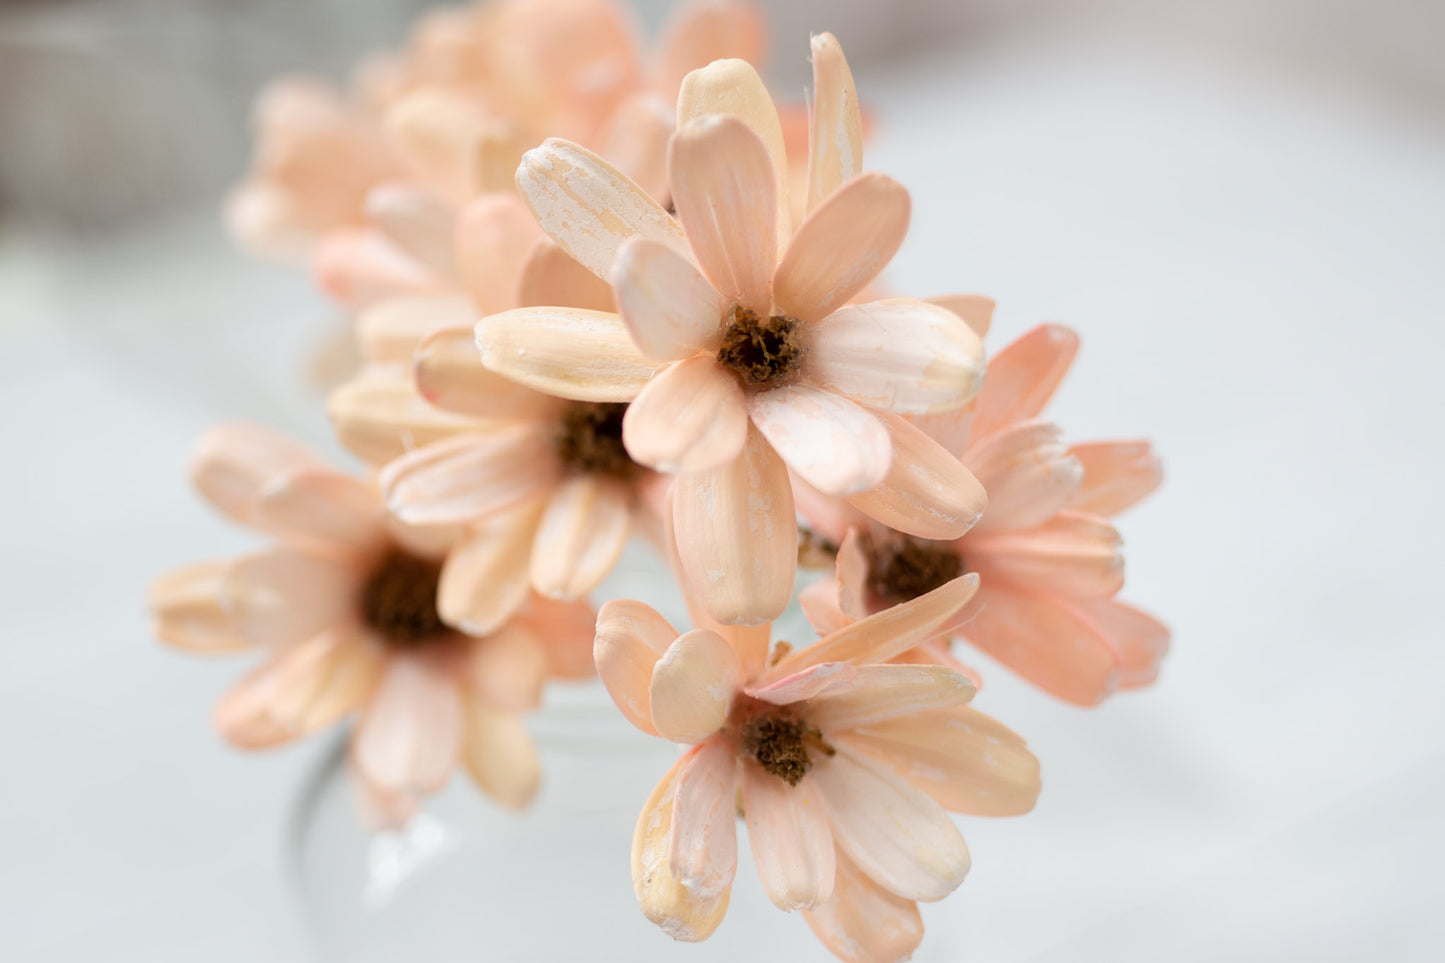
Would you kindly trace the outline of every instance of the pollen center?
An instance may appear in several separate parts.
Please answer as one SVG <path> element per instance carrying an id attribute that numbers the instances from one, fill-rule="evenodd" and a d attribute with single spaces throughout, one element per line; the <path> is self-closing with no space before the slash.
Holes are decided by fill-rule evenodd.
<path id="1" fill-rule="evenodd" d="M 732 308 L 732 316 L 724 329 L 717 359 L 724 366 L 735 372 L 745 385 L 777 386 L 791 381 L 801 365 L 803 350 L 801 339 L 802 324 L 796 317 L 777 315 L 765 318 L 739 305 Z"/>
<path id="2" fill-rule="evenodd" d="M 963 574 L 964 564 L 962 556 L 947 543 L 905 537 L 899 540 L 873 544 L 869 549 L 868 588 L 882 600 L 893 603 L 909 601 L 942 586 Z"/>
<path id="3" fill-rule="evenodd" d="M 809 749 L 830 756 L 836 751 L 823 738 L 821 732 L 784 710 L 779 710 L 756 716 L 748 720 L 741 728 L 741 745 L 744 751 L 753 757 L 765 771 L 782 779 L 790 785 L 797 785 L 813 765 Z"/>
<path id="4" fill-rule="evenodd" d="M 399 549 L 393 549 L 381 559 L 365 582 L 361 597 L 362 620 L 393 645 L 399 647 L 411 647 L 446 636 L 452 631 L 442 620 L 437 610 L 437 595 L 440 572 L 439 564 L 412 555 Z"/>
<path id="5" fill-rule="evenodd" d="M 628 405 L 619 403 L 576 402 L 570 405 L 562 416 L 561 429 L 557 437 L 557 455 L 567 469 L 577 473 L 606 475 L 622 479 L 632 478 L 640 468 L 628 455 L 622 440 L 622 421 Z"/>

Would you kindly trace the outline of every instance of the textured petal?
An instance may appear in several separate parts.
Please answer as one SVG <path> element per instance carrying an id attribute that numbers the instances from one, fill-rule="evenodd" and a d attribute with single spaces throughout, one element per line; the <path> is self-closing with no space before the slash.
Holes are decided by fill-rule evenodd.
<path id="1" fill-rule="evenodd" d="M 466 659 L 467 679 L 471 693 L 488 706 L 498 711 L 518 713 L 534 710 L 538 707 L 547 674 L 547 661 L 541 641 L 529 631 L 509 622 L 490 634 L 471 643 Z"/>
<path id="2" fill-rule="evenodd" d="M 709 347 L 717 340 L 724 304 L 717 292 L 690 261 L 668 246 L 643 238 L 633 238 L 623 243 L 610 275 L 620 313 L 636 345 L 646 357 L 666 360 L 679 359 Z"/>
<path id="3" fill-rule="evenodd" d="M 634 833 L 631 860 L 634 891 L 640 907 L 647 918 L 675 939 L 690 942 L 703 941 L 715 931 L 726 911 L 730 890 L 711 896 L 697 896 L 684 887 L 672 871 L 672 824 L 678 777 L 694 756 L 707 749 L 699 745 L 683 756 L 659 782 L 643 807 Z"/>
<path id="4" fill-rule="evenodd" d="M 825 494 L 844 495 L 866 491 L 878 485 L 887 476 L 892 454 L 892 443 L 887 429 L 874 415 L 840 395 L 810 385 L 797 384 L 752 394 L 748 399 L 748 412 L 753 423 L 798 477 Z"/>
<path id="5" fill-rule="evenodd" d="M 1162 466 L 1150 443 L 1144 440 L 1103 442 L 1074 445 L 1069 450 L 1082 466 L 1084 475 L 1082 486 L 1068 505 L 1072 510 L 1111 517 L 1133 506 L 1153 492 L 1162 483 Z"/>
<path id="6" fill-rule="evenodd" d="M 327 236 L 317 250 L 314 270 L 320 287 L 334 298 L 349 305 L 361 307 L 395 296 L 435 293 L 445 287 L 444 281 L 378 230 L 368 228 L 339 230 Z"/>
<path id="7" fill-rule="evenodd" d="M 519 279 L 534 245 L 544 235 L 522 199 L 512 195 L 495 194 L 478 198 L 463 209 L 457 220 L 456 237 L 458 272 L 475 304 L 475 314 L 479 316 L 511 309 L 517 306 Z"/>
<path id="8" fill-rule="evenodd" d="M 601 158 L 576 144 L 554 137 L 525 154 L 517 173 L 517 184 L 543 229 L 562 249 L 599 277 L 606 277 L 621 243 L 632 236 L 644 236 L 668 245 L 682 253 L 688 250 L 681 226 L 641 188 Z"/>
<path id="9" fill-rule="evenodd" d="M 609 312 L 615 309 L 612 290 L 606 281 L 590 272 L 553 242 L 544 238 L 536 243 L 520 277 L 518 303 L 522 307 L 545 306 L 566 306 Z"/>
<path id="10" fill-rule="evenodd" d="M 599 611 L 593 652 L 598 674 L 617 707 L 638 728 L 652 735 L 658 734 L 651 720 L 650 688 L 653 669 L 661 655 L 678 636 L 677 631 L 653 609 L 643 603 L 630 600 L 613 600 L 604 604 Z"/>
<path id="11" fill-rule="evenodd" d="M 925 415 L 915 415 L 907 416 L 907 420 L 937 442 L 956 458 L 962 459 L 970 441 L 973 416 L 971 405 L 954 410 Z"/>
<path id="12" fill-rule="evenodd" d="M 790 603 L 796 569 L 797 533 L 792 497 L 785 465 L 759 432 L 751 431 L 741 454 L 731 463 L 713 471 L 679 476 L 674 486 L 673 521 L 678 553 L 690 593 L 714 620 L 727 624 L 760 624 L 777 618 Z"/>
<path id="13" fill-rule="evenodd" d="M 949 311 L 916 299 L 898 298 L 844 306 L 807 328 L 808 347 L 802 374 L 807 381 L 840 393 L 867 407 L 907 414 L 925 414 L 963 407 L 977 393 L 984 373 L 984 349 L 981 341 L 966 324 Z"/>
<path id="14" fill-rule="evenodd" d="M 797 672 L 766 684 L 748 686 L 745 690 L 749 696 L 776 705 L 787 705 L 815 698 L 827 692 L 839 689 L 846 689 L 855 677 L 857 670 L 852 664 L 845 662 L 829 662 L 810 666 Z"/>
<path id="15" fill-rule="evenodd" d="M 972 294 L 956 294 L 931 297 L 926 300 L 930 303 L 943 307 L 962 319 L 980 339 L 986 336 L 990 329 L 996 302 L 987 296 Z"/>
<path id="16" fill-rule="evenodd" d="M 893 452 L 888 474 L 876 488 L 845 498 L 851 507 L 892 529 L 922 538 L 947 539 L 959 537 L 979 521 L 991 499 L 978 479 L 953 455 L 919 429 L 895 414 L 881 412 L 878 416 L 893 438 Z"/>
<path id="17" fill-rule="evenodd" d="M 506 622 L 525 602 L 529 585 L 528 558 L 543 505 L 543 500 L 535 499 L 488 519 L 474 527 L 470 534 L 450 551 L 443 566 L 438 587 L 438 613 L 446 623 L 470 635 L 486 635 Z"/>
<path id="18" fill-rule="evenodd" d="M 236 634 L 224 605 L 224 584 L 231 565 L 228 560 L 196 564 L 167 573 L 154 581 L 148 590 L 147 605 L 152 615 L 154 634 L 164 643 L 194 652 L 228 652 L 247 648 L 251 644 Z"/>
<path id="19" fill-rule="evenodd" d="M 659 45 L 657 89 L 669 103 L 675 102 L 684 76 L 717 60 L 733 58 L 756 64 L 761 64 L 766 53 L 768 27 L 763 13 L 751 3 L 727 0 L 677 4 L 663 28 Z"/>
<path id="20" fill-rule="evenodd" d="M 558 599 L 577 599 L 592 591 L 612 569 L 625 547 L 631 531 L 631 495 L 621 483 L 591 475 L 578 475 L 564 481 L 553 490 L 536 531 L 531 554 L 530 573 L 532 587 L 542 595 Z"/>
<path id="21" fill-rule="evenodd" d="M 987 581 L 999 580 L 1032 590 L 1071 597 L 1102 597 L 1114 595 L 1124 583 L 1124 563 L 1121 539 L 1116 529 L 1103 518 L 1064 510 L 1041 525 L 1028 529 L 971 534 L 963 540 L 969 567 Z"/>
<path id="22" fill-rule="evenodd" d="M 766 147 L 752 129 L 737 117 L 710 114 L 681 125 L 671 141 L 669 166 L 675 207 L 697 261 L 727 305 L 740 304 L 761 316 L 769 315 L 772 305 L 771 279 L 777 264 L 777 182 Z"/>
<path id="23" fill-rule="evenodd" d="M 562 408 L 557 400 L 511 381 L 485 367 L 476 344 L 472 323 L 470 318 L 466 326 L 438 331 L 419 344 L 415 352 L 415 379 L 417 390 L 430 404 L 450 412 L 481 420 L 541 420 L 552 416 Z"/>
<path id="24" fill-rule="evenodd" d="M 941 666 L 927 665 L 880 664 L 859 667 L 853 680 L 847 685 L 821 694 L 810 703 L 808 718 L 811 723 L 830 733 L 875 723 L 932 709 L 946 708 L 966 704 L 977 692 L 972 683 L 962 676 Z"/>
<path id="25" fill-rule="evenodd" d="M 441 660 L 399 655 L 392 658 L 353 735 L 356 763 L 368 779 L 383 790 L 420 796 L 442 788 L 457 760 L 462 745 L 463 703 L 457 683 Z"/>
<path id="26" fill-rule="evenodd" d="M 833 891 L 836 859 L 831 830 L 822 805 L 812 781 L 806 778 L 794 787 L 755 764 L 744 764 L 742 782 L 744 806 L 750 844 L 763 886 L 775 906 L 786 911 L 815 907 L 830 897 Z"/>
<path id="27" fill-rule="evenodd" d="M 352 380 L 337 387 L 328 398 L 327 413 L 340 443 L 359 458 L 373 465 L 382 465 L 412 450 L 452 436 L 477 426 L 474 419 L 439 409 L 426 401 L 418 391 L 409 364 L 404 368 L 397 366 L 370 366 Z"/>
<path id="28" fill-rule="evenodd" d="M 698 356 L 669 365 L 647 384 L 629 406 L 623 420 L 623 440 L 630 456 L 638 463 L 666 473 L 690 473 L 715 470 L 737 458 L 748 435 L 748 415 L 744 394 L 735 377 L 721 368 L 711 357 Z"/>
<path id="29" fill-rule="evenodd" d="M 831 952 L 845 963 L 889 963 L 909 959 L 922 941 L 924 930 L 916 902 L 899 897 L 876 884 L 840 852 L 837 859 L 834 895 L 829 901 L 804 914 L 810 928 Z"/>
<path id="30" fill-rule="evenodd" d="M 365 212 L 369 221 L 411 257 L 439 275 L 450 276 L 455 270 L 453 235 L 454 211 L 451 205 L 431 192 L 411 184 L 396 182 L 377 186 L 368 193 L 365 202 Z"/>
<path id="31" fill-rule="evenodd" d="M 908 192 L 895 180 L 879 173 L 863 173 L 834 192 L 810 214 L 799 227 L 777 269 L 774 284 L 774 299 L 780 312 L 808 321 L 819 320 L 845 304 L 872 282 L 897 252 L 907 232 L 911 208 Z"/>
<path id="32" fill-rule="evenodd" d="M 534 798 L 541 781 L 541 764 L 535 747 L 520 718 L 515 714 L 497 710 L 475 701 L 469 701 L 465 707 L 461 759 L 471 777 L 483 792 L 507 806 L 517 809 L 523 808 Z"/>
<path id="33" fill-rule="evenodd" d="M 613 117 L 610 129 L 604 137 L 602 154 L 623 174 L 660 205 L 667 205 L 670 195 L 667 165 L 668 142 L 675 128 L 673 101 L 649 94 L 641 94 L 632 97 L 621 106 Z"/>
<path id="34" fill-rule="evenodd" d="M 411 364 L 417 348 L 426 337 L 438 331 L 456 327 L 468 327 L 475 323 L 478 311 L 469 297 L 453 293 L 405 296 L 385 300 L 368 307 L 357 319 L 357 336 L 367 362 Z"/>
<path id="35" fill-rule="evenodd" d="M 947 810 L 979 816 L 1018 816 L 1031 810 L 1041 789 L 1039 760 L 1029 751 L 1023 739 L 991 717 L 967 706 L 957 706 L 879 722 L 852 732 L 829 737 L 894 767 L 900 776 L 925 791 Z"/>
<path id="36" fill-rule="evenodd" d="M 376 490 L 365 482 L 325 469 L 303 469 L 280 477 L 266 487 L 257 502 L 257 518 L 266 529 L 280 534 L 288 543 L 307 545 L 343 552 L 360 552 L 376 546 L 386 535 L 384 507 Z"/>
<path id="37" fill-rule="evenodd" d="M 672 813 L 671 837 L 669 841 L 671 874 L 687 892 L 700 899 L 714 898 L 728 892 L 734 879 L 737 863 L 736 827 L 737 765 L 733 748 L 721 737 L 707 740 L 688 756 L 678 775 Z"/>
<path id="38" fill-rule="evenodd" d="M 811 212 L 831 193 L 863 171 L 863 136 L 861 114 L 853 79 L 841 47 L 832 33 L 822 33 L 811 37 L 813 89 L 809 143 L 809 164 L 807 208 Z"/>
<path id="39" fill-rule="evenodd" d="M 534 594 L 516 618 L 517 623 L 543 641 L 549 674 L 554 678 L 570 680 L 592 679 L 596 674 L 593 656 L 593 645 L 597 616 L 591 605 L 583 601 L 559 601 L 546 598 Z"/>
<path id="40" fill-rule="evenodd" d="M 281 434 L 259 426 L 241 423 L 227 423 L 210 428 L 197 443 L 191 457 L 189 469 L 191 482 L 207 501 L 226 515 L 243 524 L 257 526 L 256 505 L 262 490 L 276 480 L 300 469 L 325 468 L 325 463 L 302 445 Z"/>
<path id="41" fill-rule="evenodd" d="M 477 326 L 476 333 L 483 363 L 490 369 L 529 387 L 560 397 L 588 401 L 615 402 L 630 401 L 650 379 L 657 365 L 643 357 L 620 318 L 615 314 L 563 307 L 530 307 L 485 317 Z"/>
<path id="42" fill-rule="evenodd" d="M 1168 652 L 1170 641 L 1170 630 L 1151 615 L 1115 599 L 1098 598 L 1070 601 L 1064 605 L 1090 623 L 1100 632 L 1116 655 L 1119 663 L 1119 685 L 1123 688 L 1132 688 L 1150 684 L 1157 678 L 1160 662 Z"/>
<path id="43" fill-rule="evenodd" d="M 990 583 L 979 595 L 967 621 L 958 631 L 966 640 L 1036 686 L 1065 701 L 1086 706 L 1097 704 L 1113 692 L 1120 680 L 1120 659 L 1099 628 L 1066 605 L 1063 601 Z"/>
<path id="44" fill-rule="evenodd" d="M 942 899 L 959 886 L 970 868 L 970 858 L 962 836 L 944 810 L 932 798 L 896 775 L 890 768 L 840 745 L 834 755 L 820 758 L 810 772 L 831 822 L 836 843 L 861 871 L 885 889 L 905 899 L 931 901 Z"/>
<path id="45" fill-rule="evenodd" d="M 1078 335 L 1062 325 L 1044 324 L 1031 330 L 1004 348 L 989 361 L 985 385 L 977 398 L 974 431 L 976 437 L 981 439 L 1012 424 L 1033 419 L 1040 414 L 1066 374 L 1078 349 Z"/>
<path id="46" fill-rule="evenodd" d="M 970 447 L 964 461 L 988 493 L 987 510 L 975 529 L 976 533 L 1032 527 L 1044 523 L 1067 505 L 1079 490 L 1083 479 L 1083 468 L 1063 444 L 1058 427 L 1045 422 L 1025 422 L 1012 425 L 988 436 Z"/>
<path id="47" fill-rule="evenodd" d="M 780 250 L 792 232 L 790 195 L 787 177 L 789 168 L 782 128 L 774 101 L 757 72 L 749 63 L 736 59 L 716 60 L 688 74 L 681 85 L 677 101 L 677 129 L 682 130 L 691 120 L 710 115 L 734 116 L 750 127 L 766 148 L 776 180 L 775 197 L 777 209 L 776 225 Z"/>
<path id="48" fill-rule="evenodd" d="M 670 740 L 687 744 L 697 743 L 716 732 L 723 726 L 741 682 L 741 667 L 737 653 L 723 637 L 708 629 L 697 629 L 678 637 L 667 649 L 654 667 L 649 691 L 652 721 L 659 734 Z"/>
<path id="49" fill-rule="evenodd" d="M 257 645 L 282 646 L 305 640 L 351 614 L 362 573 L 352 564 L 333 556 L 280 547 L 240 559 L 229 569 L 222 587 L 222 599 L 236 634 Z"/>
<path id="50" fill-rule="evenodd" d="M 543 491 L 557 479 L 559 469 L 551 435 L 540 427 L 528 424 L 513 424 L 450 438 L 410 453 L 389 464 L 378 478 L 389 508 L 403 521 L 413 524 L 445 524 L 479 519 L 505 509 Z"/>

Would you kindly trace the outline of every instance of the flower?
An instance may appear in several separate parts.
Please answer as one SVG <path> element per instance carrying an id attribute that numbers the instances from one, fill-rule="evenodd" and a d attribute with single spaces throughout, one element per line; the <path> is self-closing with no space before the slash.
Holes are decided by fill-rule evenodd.
<path id="1" fill-rule="evenodd" d="M 736 867 L 735 801 L 739 799 L 758 873 L 771 900 L 784 910 L 802 909 L 813 931 L 844 960 L 904 960 L 923 937 L 916 902 L 942 899 L 960 884 L 970 865 L 967 847 L 947 811 L 1010 816 L 1031 810 L 1039 789 L 1037 762 L 1017 735 L 968 705 L 975 689 L 968 680 L 941 666 L 888 664 L 888 660 L 932 635 L 976 590 L 977 576 L 967 576 L 831 634 L 796 652 L 780 642 L 768 658 L 771 627 L 705 626 L 681 635 L 650 607 L 633 600 L 610 601 L 600 610 L 594 651 L 599 673 L 618 707 L 639 729 L 691 747 L 656 786 L 640 814 L 633 843 L 632 869 L 635 892 L 645 915 L 678 940 L 708 938 L 726 911 Z"/>
<path id="2" fill-rule="evenodd" d="M 778 616 L 791 597 L 798 542 L 788 471 L 898 528 L 928 537 L 956 537 L 968 529 L 984 507 L 982 490 L 957 460 L 894 413 L 930 413 L 961 406 L 973 397 L 982 369 L 982 343 L 962 319 L 937 304 L 906 298 L 848 304 L 890 260 L 906 233 L 910 199 L 897 181 L 861 168 L 861 125 L 848 71 L 835 40 L 826 34 L 814 39 L 815 93 L 807 218 L 792 231 L 781 123 L 757 72 L 742 61 L 721 61 L 689 74 L 682 86 L 669 162 L 676 220 L 602 158 L 575 144 L 553 138 L 525 156 L 517 180 L 542 227 L 565 253 L 612 283 L 620 313 L 525 307 L 486 317 L 476 327 L 484 365 L 509 378 L 557 396 L 591 401 L 630 402 L 622 437 L 634 461 L 677 476 L 674 516 L 686 579 L 712 617 L 721 622 L 756 624 Z"/>
<path id="3" fill-rule="evenodd" d="M 946 446 L 980 480 L 988 494 L 988 509 L 975 528 L 956 540 L 928 540 L 888 529 L 838 501 L 800 488 L 800 510 L 821 535 L 839 545 L 835 579 L 817 583 L 804 591 L 804 604 L 821 632 L 928 591 L 966 571 L 981 575 L 981 587 L 973 602 L 951 619 L 948 629 L 1052 695 L 1079 705 L 1094 705 L 1118 688 L 1132 688 L 1152 683 L 1168 647 L 1169 630 L 1150 615 L 1114 598 L 1124 583 L 1122 540 L 1108 519 L 1146 497 L 1161 481 L 1159 462 L 1146 440 L 1064 445 L 1059 428 L 1037 418 L 1069 368 L 1077 349 L 1078 337 L 1064 326 L 1043 324 L 1005 348 L 989 364 L 984 386 L 971 410 L 918 419 L 918 425 Z M 960 668 L 941 643 L 910 655 Z"/>
<path id="4" fill-rule="evenodd" d="M 359 713 L 349 752 L 353 771 L 387 821 L 402 821 L 421 797 L 440 788 L 459 763 L 485 792 L 509 806 L 523 807 L 538 788 L 539 762 L 520 715 L 536 706 L 547 677 L 582 678 L 592 674 L 589 646 L 594 616 L 588 607 L 531 596 L 513 615 L 483 634 L 457 630 L 451 611 L 465 608 L 474 589 L 475 551 L 495 537 L 401 524 L 388 517 L 373 486 L 329 468 L 295 442 L 251 425 L 226 425 L 211 430 L 201 441 L 192 464 L 193 483 L 212 504 L 231 518 L 279 539 L 273 548 L 232 561 L 202 563 L 164 576 L 153 585 L 149 600 L 160 639 L 192 652 L 223 652 L 258 646 L 266 660 L 221 699 L 213 719 L 222 736 L 243 749 L 261 749 L 285 743 Z"/>

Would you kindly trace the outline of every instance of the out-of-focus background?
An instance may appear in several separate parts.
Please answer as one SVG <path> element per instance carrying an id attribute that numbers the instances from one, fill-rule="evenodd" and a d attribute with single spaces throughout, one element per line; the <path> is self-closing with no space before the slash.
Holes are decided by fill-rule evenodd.
<path id="1" fill-rule="evenodd" d="M 1076 438 L 1147 434 L 1161 447 L 1169 480 L 1158 497 L 1122 520 L 1131 571 L 1125 594 L 1171 622 L 1176 642 L 1159 685 L 1088 713 L 1060 706 L 994 672 L 979 703 L 1025 734 L 1045 764 L 1045 797 L 1026 820 L 968 822 L 976 867 L 943 921 L 974 961 L 1438 961 L 1445 929 L 1438 907 L 1445 842 L 1445 647 L 1437 614 L 1442 568 L 1440 359 L 1445 349 L 1445 5 L 1427 0 L 894 0 L 778 0 L 771 76 L 780 92 L 802 95 L 809 30 L 836 32 L 879 124 L 867 165 L 896 175 L 915 193 L 914 229 L 890 276 L 901 291 L 984 291 L 999 300 L 993 349 L 1044 318 L 1081 329 L 1085 351 L 1051 411 Z M 300 69 L 338 78 L 366 50 L 397 45 L 423 2 L 337 0 L 6 0 L 0 4 L 0 788 L 0 960 L 293 961 L 309 958 L 285 869 L 284 829 L 297 791 L 325 747 L 312 744 L 254 759 L 225 748 L 207 727 L 208 707 L 242 663 L 186 659 L 150 641 L 142 604 L 145 583 L 161 569 L 255 544 L 207 513 L 185 488 L 183 464 L 195 434 L 218 418 L 257 419 L 329 444 L 310 364 L 337 322 L 302 273 L 245 259 L 220 233 L 218 199 L 248 160 L 247 102 L 266 77 Z M 641 19 L 655 27 L 664 3 L 647 0 Z"/>

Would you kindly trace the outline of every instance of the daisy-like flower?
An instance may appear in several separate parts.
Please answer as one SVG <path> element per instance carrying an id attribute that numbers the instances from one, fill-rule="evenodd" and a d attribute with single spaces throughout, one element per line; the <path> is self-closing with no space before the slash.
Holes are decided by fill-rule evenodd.
<path id="1" fill-rule="evenodd" d="M 1131 440 L 1065 446 L 1055 425 L 1037 419 L 1068 369 L 1077 350 L 1078 336 L 1060 325 L 1041 325 L 1008 346 L 989 363 L 985 384 L 972 410 L 918 419 L 919 425 L 945 445 L 983 484 L 990 500 L 982 520 L 962 538 L 940 541 L 923 539 L 882 526 L 841 502 L 800 489 L 799 508 L 818 533 L 840 545 L 835 577 L 805 589 L 804 603 L 814 621 L 835 626 L 928 592 L 967 571 L 983 579 L 975 599 L 948 623 L 949 634 L 965 640 L 1052 695 L 1080 705 L 1095 705 L 1115 690 L 1152 683 L 1168 647 L 1169 631 L 1152 616 L 1114 598 L 1124 583 L 1122 541 L 1109 519 L 1147 496 L 1161 482 L 1160 464 L 1147 441 Z M 941 642 L 907 656 L 959 667 Z"/>
<path id="2" fill-rule="evenodd" d="M 536 793 L 540 764 L 520 716 L 537 705 L 545 679 L 591 676 L 592 610 L 532 596 L 512 616 L 483 635 L 460 632 L 446 616 L 475 588 L 467 552 L 448 552 L 456 542 L 455 530 L 407 526 L 390 519 L 372 485 L 332 470 L 302 447 L 260 428 L 230 424 L 205 435 L 192 462 L 193 481 L 210 503 L 235 520 L 279 539 L 276 547 L 235 560 L 204 563 L 168 575 L 155 582 L 149 598 L 158 638 L 184 649 L 204 653 L 260 648 L 266 660 L 218 703 L 213 720 L 223 737 L 241 748 L 262 749 L 291 741 L 359 713 L 350 748 L 351 769 L 385 821 L 403 821 L 421 797 L 442 787 L 456 766 L 464 766 L 481 789 L 508 806 L 523 807 Z"/>
<path id="3" fill-rule="evenodd" d="M 642 465 L 677 475 L 674 518 L 686 581 L 712 617 L 721 622 L 756 624 L 778 616 L 791 598 L 798 540 L 788 471 L 896 528 L 931 538 L 957 537 L 969 528 L 985 504 L 982 489 L 956 459 L 898 415 L 947 411 L 971 400 L 982 372 L 982 342 L 958 316 L 934 303 L 902 298 L 850 305 L 902 243 L 909 217 L 909 196 L 898 183 L 881 174 L 861 174 L 861 125 L 847 65 L 834 39 L 824 34 L 814 39 L 815 94 L 810 156 L 809 215 L 792 231 L 781 123 L 757 72 L 741 61 L 721 61 L 689 74 L 681 89 L 669 163 L 676 220 L 607 162 L 576 144 L 554 139 L 525 155 L 517 180 L 542 227 L 565 252 L 612 284 L 621 314 L 549 308 L 519 309 L 483 318 L 476 335 L 487 367 L 552 395 L 586 401 L 631 402 L 622 430 L 628 453 Z"/>
<path id="4" fill-rule="evenodd" d="M 923 937 L 917 902 L 942 899 L 958 887 L 970 866 L 968 850 L 948 812 L 1009 816 L 1031 810 L 1039 789 L 1038 763 L 1019 736 L 967 705 L 975 690 L 968 680 L 941 666 L 889 664 L 888 660 L 929 637 L 975 592 L 976 576 L 954 580 L 925 596 L 860 621 L 795 652 L 780 642 L 769 657 L 770 627 L 710 626 L 680 634 L 651 608 L 637 601 L 610 601 L 600 610 L 594 651 L 599 673 L 620 710 L 641 730 L 691 747 L 659 782 L 641 812 L 633 842 L 632 873 L 638 902 L 648 918 L 679 940 L 708 938 L 726 911 L 736 869 L 736 807 L 741 806 L 760 879 L 771 900 L 783 910 L 801 909 L 818 937 L 844 961 L 905 960 Z"/>

